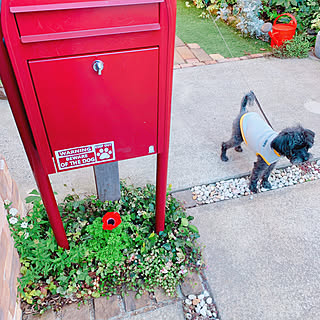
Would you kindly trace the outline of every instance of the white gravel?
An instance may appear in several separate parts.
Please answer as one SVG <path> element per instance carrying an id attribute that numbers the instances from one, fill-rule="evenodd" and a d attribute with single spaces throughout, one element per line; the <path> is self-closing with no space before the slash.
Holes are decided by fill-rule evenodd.
<path id="1" fill-rule="evenodd" d="M 195 295 L 189 295 L 184 301 L 183 307 L 185 316 L 186 319 L 195 320 L 195 319 L 199 320 L 210 319 L 215 320 L 219 320 L 218 312 L 215 304 L 207 291 L 206 291 L 201 294 L 197 296 Z"/>
<path id="2" fill-rule="evenodd" d="M 220 181 L 212 184 L 196 186 L 191 189 L 193 195 L 193 199 L 199 204 L 207 204 L 235 198 L 239 198 L 243 196 L 247 196 L 252 194 L 249 189 L 249 176 L 239 178 L 231 179 L 224 181 Z M 297 184 L 320 179 L 320 160 L 316 161 L 308 162 L 298 166 L 294 165 L 283 169 L 277 169 L 272 172 L 268 181 L 272 184 L 272 189 L 276 189 L 294 185 Z M 268 191 L 269 189 L 262 188 L 258 191 L 263 192 Z"/>

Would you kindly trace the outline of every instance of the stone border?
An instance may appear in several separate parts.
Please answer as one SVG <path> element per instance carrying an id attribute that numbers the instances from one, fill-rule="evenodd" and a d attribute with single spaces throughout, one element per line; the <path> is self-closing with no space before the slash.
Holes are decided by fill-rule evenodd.
<path id="1" fill-rule="evenodd" d="M 206 293 L 206 296 L 211 297 L 214 307 L 217 308 L 214 302 L 212 293 L 203 269 L 200 273 L 189 273 L 182 284 L 177 289 L 177 297 L 173 298 L 167 297 L 162 289 L 158 289 L 152 294 L 144 293 L 140 299 L 135 298 L 137 292 L 131 291 L 123 297 L 118 295 L 114 295 L 108 298 L 104 297 L 89 300 L 88 303 L 79 305 L 76 303 L 66 305 L 57 313 L 50 310 L 46 311 L 43 315 L 29 315 L 23 314 L 22 320 L 119 320 L 137 315 L 145 315 L 145 319 L 149 319 L 149 314 L 152 319 L 152 311 L 170 306 L 181 305 L 181 314 L 185 319 L 187 311 L 185 302 L 191 294 L 197 296 Z M 214 317 L 206 317 L 205 319 L 220 320 L 218 311 Z"/>
<path id="2" fill-rule="evenodd" d="M 198 206 L 229 200 L 246 196 L 253 197 L 253 193 L 248 189 L 250 172 L 246 172 L 235 176 L 226 177 L 225 179 L 219 179 L 210 183 L 205 183 L 179 191 L 179 190 L 170 193 L 187 209 Z M 290 186 L 320 179 L 320 158 L 316 158 L 309 162 L 298 166 L 296 166 L 289 164 L 278 166 L 272 172 L 270 178 L 276 180 L 275 176 L 281 174 L 285 177 L 289 171 L 290 176 L 293 170 L 298 172 L 296 173 L 302 176 L 291 183 L 287 182 L 279 186 L 273 185 L 272 189 L 266 189 L 262 188 L 258 193 L 272 191 L 272 190 L 281 189 Z M 243 194 L 236 194 L 232 196 L 227 196 L 217 197 L 217 189 L 225 184 L 229 188 L 238 186 L 233 186 L 233 182 L 242 184 Z M 207 199 L 201 198 L 205 195 Z M 209 194 L 206 196 L 206 191 Z"/>
<path id="3" fill-rule="evenodd" d="M 174 63 L 174 69 L 180 69 L 198 66 L 210 65 L 218 63 L 224 63 L 228 62 L 246 60 L 266 57 L 272 55 L 272 52 L 268 52 L 252 54 L 246 55 L 241 57 L 229 58 L 225 58 L 219 54 L 208 54 L 196 43 L 185 44 L 183 41 L 176 36 L 175 50 Z"/>

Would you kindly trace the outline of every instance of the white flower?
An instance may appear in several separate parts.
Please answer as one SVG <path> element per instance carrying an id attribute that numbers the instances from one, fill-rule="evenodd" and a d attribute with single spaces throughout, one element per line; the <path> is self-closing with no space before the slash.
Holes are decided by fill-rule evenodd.
<path id="1" fill-rule="evenodd" d="M 18 219 L 14 217 L 11 217 L 9 220 L 10 223 L 12 224 L 16 224 L 18 221 Z"/>
<path id="2" fill-rule="evenodd" d="M 23 222 L 21 225 L 21 228 L 27 228 L 28 227 L 28 223 L 27 222 Z"/>
<path id="3" fill-rule="evenodd" d="M 4 201 L 5 206 L 6 205 L 10 205 L 11 201 L 7 199 L 5 200 Z"/>
<path id="4" fill-rule="evenodd" d="M 12 216 L 16 216 L 18 214 L 18 210 L 15 208 L 11 208 L 9 211 L 9 212 Z"/>
<path id="5" fill-rule="evenodd" d="M 185 266 L 182 266 L 179 272 L 179 273 L 183 275 L 189 271 L 183 267 Z"/>
<path id="6" fill-rule="evenodd" d="M 29 233 L 27 232 L 26 231 L 24 238 L 25 239 L 27 239 L 29 237 Z"/>
<path id="7" fill-rule="evenodd" d="M 167 269 L 163 267 L 161 271 L 160 272 L 165 274 L 169 272 L 168 271 Z"/>

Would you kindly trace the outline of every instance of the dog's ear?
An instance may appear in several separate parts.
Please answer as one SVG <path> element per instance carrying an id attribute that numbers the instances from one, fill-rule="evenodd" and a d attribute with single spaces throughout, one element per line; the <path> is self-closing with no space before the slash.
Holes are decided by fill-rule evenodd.
<path id="1" fill-rule="evenodd" d="M 305 138 L 305 142 L 306 142 L 308 146 L 308 150 L 309 149 L 313 146 L 314 142 L 315 133 L 312 131 L 308 129 L 304 129 L 303 133 Z"/>
<path id="2" fill-rule="evenodd" d="M 290 155 L 291 145 L 292 138 L 290 134 L 287 132 L 280 132 L 276 138 L 272 141 L 270 146 L 277 151 L 280 155 L 285 156 Z"/>

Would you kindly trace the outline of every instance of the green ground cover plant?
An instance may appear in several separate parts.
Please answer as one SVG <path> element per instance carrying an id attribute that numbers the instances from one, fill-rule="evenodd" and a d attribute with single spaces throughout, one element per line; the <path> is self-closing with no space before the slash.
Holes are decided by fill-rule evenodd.
<path id="1" fill-rule="evenodd" d="M 174 295 L 178 284 L 183 280 L 189 270 L 198 271 L 203 267 L 201 249 L 195 241 L 199 236 L 197 228 L 191 224 L 192 217 L 187 215 L 177 200 L 168 195 L 166 205 L 166 229 L 158 235 L 154 232 L 155 218 L 155 187 L 151 185 L 138 189 L 121 182 L 121 200 L 114 202 L 101 202 L 95 195 L 81 199 L 76 195 L 68 195 L 59 207 L 70 246 L 68 251 L 57 246 L 44 206 L 36 190 L 25 201 L 32 203 L 32 210 L 22 219 L 17 214 L 17 210 L 6 204 L 7 216 L 13 238 L 20 257 L 21 266 L 21 278 L 19 278 L 19 291 L 22 307 L 27 313 L 40 313 L 49 308 L 58 309 L 66 303 L 83 301 L 91 297 L 96 298 L 103 295 L 123 294 L 129 290 L 136 290 L 138 299 L 144 291 L 151 292 L 159 286 L 169 295 Z"/>
<path id="2" fill-rule="evenodd" d="M 177 36 L 187 43 L 197 43 L 209 54 L 218 53 L 226 57 L 231 57 L 231 56 L 225 44 L 211 18 L 203 18 L 199 17 L 201 14 L 203 9 L 197 8 L 190 0 L 186 6 L 186 1 L 182 0 L 177 0 L 177 28 L 176 32 Z M 216 21 L 220 29 L 222 34 L 230 48 L 231 52 L 234 57 L 239 57 L 247 54 L 262 53 L 261 49 L 266 50 L 270 50 L 270 45 L 263 41 L 242 36 L 240 32 L 234 28 L 226 24 L 220 20 Z"/>
<path id="3" fill-rule="evenodd" d="M 311 47 L 310 43 L 303 34 L 299 34 L 292 39 L 284 42 L 283 46 L 273 48 L 273 55 L 279 58 L 307 58 L 309 55 L 310 47 Z"/>

